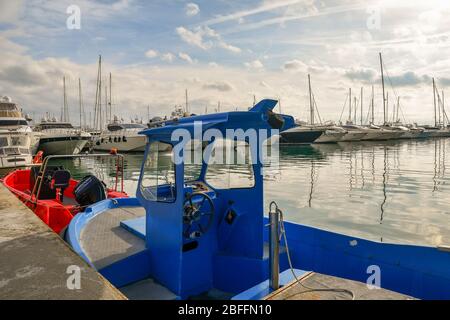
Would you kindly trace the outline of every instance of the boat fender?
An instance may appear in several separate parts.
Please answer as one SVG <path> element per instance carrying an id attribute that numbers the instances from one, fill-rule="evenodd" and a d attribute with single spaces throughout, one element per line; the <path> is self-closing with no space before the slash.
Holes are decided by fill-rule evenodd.
<path id="1" fill-rule="evenodd" d="M 127 142 L 127 140 L 125 136 L 123 136 L 122 140 L 124 141 L 122 142 Z"/>
<path id="2" fill-rule="evenodd" d="M 114 137 L 114 142 L 117 142 L 117 137 Z"/>
<path id="3" fill-rule="evenodd" d="M 38 152 L 34 157 L 32 163 L 35 164 L 41 164 L 43 159 L 43 151 L 38 151 Z"/>
<path id="4" fill-rule="evenodd" d="M 112 142 L 112 138 L 110 136 L 109 138 L 109 142 L 111 143 Z"/>

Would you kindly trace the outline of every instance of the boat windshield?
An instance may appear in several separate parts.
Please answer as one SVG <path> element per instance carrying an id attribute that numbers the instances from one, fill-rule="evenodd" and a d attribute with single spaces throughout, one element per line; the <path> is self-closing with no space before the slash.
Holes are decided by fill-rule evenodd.
<path id="1" fill-rule="evenodd" d="M 3 147 L 8 146 L 8 139 L 5 137 L 0 137 L 0 147 Z"/>
<path id="2" fill-rule="evenodd" d="M 174 202 L 176 199 L 175 176 L 175 165 L 172 159 L 172 145 L 156 141 L 148 146 L 149 150 L 144 165 L 141 179 L 140 188 L 142 194 L 144 198 L 150 201 L 165 202 Z"/>
<path id="3" fill-rule="evenodd" d="M 250 188 L 254 187 L 255 183 L 252 161 L 251 149 L 248 143 L 243 141 L 236 141 L 224 139 L 217 139 L 210 150 L 211 157 L 209 158 L 207 171 L 205 177 L 206 182 L 214 188 L 217 189 L 229 189 Z M 209 154 L 208 148 L 205 148 L 205 155 Z"/>
<path id="4" fill-rule="evenodd" d="M 10 120 L 0 120 L 0 126 L 17 126 L 21 125 L 25 126 L 28 125 L 27 121 L 24 119 L 12 119 Z M 0 117 L 1 115 L 1 110 L 0 112 Z"/>
<path id="5" fill-rule="evenodd" d="M 19 146 L 26 145 L 27 143 L 27 137 L 23 136 L 11 136 L 11 146 Z"/>
<path id="6" fill-rule="evenodd" d="M 50 123 L 42 123 L 38 125 L 38 129 L 39 128 L 43 130 L 50 129 L 71 129 L 73 128 L 72 124 L 68 123 L 54 123 L 48 122 Z"/>
<path id="7" fill-rule="evenodd" d="M 127 123 L 123 124 L 112 124 L 108 125 L 108 130 L 111 131 L 116 131 L 130 129 L 144 129 L 148 128 L 146 126 L 142 124 L 132 123 Z"/>

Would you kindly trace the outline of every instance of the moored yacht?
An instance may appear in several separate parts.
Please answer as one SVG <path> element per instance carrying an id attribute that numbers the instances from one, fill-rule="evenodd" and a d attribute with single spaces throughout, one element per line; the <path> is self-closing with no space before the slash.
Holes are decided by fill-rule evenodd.
<path id="1" fill-rule="evenodd" d="M 34 130 L 41 133 L 39 148 L 41 150 L 47 155 L 68 155 L 80 153 L 91 137 L 89 133 L 83 131 L 83 130 L 74 128 L 70 122 L 57 121 L 55 117 L 50 121 L 44 118 L 41 123 L 35 126 Z"/>
<path id="2" fill-rule="evenodd" d="M 347 135 L 347 131 L 344 129 L 340 127 L 334 125 L 330 125 L 328 126 L 320 126 L 315 128 L 319 129 L 323 129 L 325 130 L 322 134 L 318 139 L 313 142 L 315 143 L 335 143 L 341 141 L 342 138 L 346 135 Z"/>
<path id="3" fill-rule="evenodd" d="M 279 138 L 279 144 L 310 144 L 315 142 L 326 130 L 323 128 L 317 128 L 313 126 L 303 125 L 298 125 L 287 130 L 281 132 Z"/>
<path id="4" fill-rule="evenodd" d="M 109 151 L 114 148 L 121 152 L 141 152 L 145 151 L 146 140 L 145 136 L 137 134 L 148 127 L 137 120 L 126 122 L 120 121 L 117 116 L 115 116 L 113 122 L 107 125 L 107 131 L 99 135 L 94 143 L 93 149 L 100 151 Z"/>
<path id="5" fill-rule="evenodd" d="M 19 108 L 16 103 L 12 102 L 11 98 L 5 96 L 0 98 L 0 168 L 9 168 L 29 165 L 32 161 L 32 155 L 36 150 L 39 139 L 39 135 L 33 132 L 22 112 Z"/>
<path id="6" fill-rule="evenodd" d="M 340 141 L 345 142 L 360 141 L 366 136 L 366 132 L 364 128 L 360 126 L 352 124 L 353 123 L 347 123 L 347 124 L 342 126 L 342 127 L 347 133 L 342 137 Z"/>

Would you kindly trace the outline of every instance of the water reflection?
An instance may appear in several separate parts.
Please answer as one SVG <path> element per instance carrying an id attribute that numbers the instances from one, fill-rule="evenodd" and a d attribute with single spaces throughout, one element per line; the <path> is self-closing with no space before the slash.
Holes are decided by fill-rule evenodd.
<path id="1" fill-rule="evenodd" d="M 286 149 L 282 146 L 279 178 L 266 183 L 265 201 L 266 207 L 270 200 L 277 200 L 284 209 L 289 220 L 317 227 L 380 241 L 391 242 L 430 244 L 450 244 L 450 229 L 448 225 L 449 201 L 450 203 L 448 180 L 445 170 L 446 164 L 445 149 L 450 139 L 435 139 L 437 140 L 350 143 L 345 143 Z"/>

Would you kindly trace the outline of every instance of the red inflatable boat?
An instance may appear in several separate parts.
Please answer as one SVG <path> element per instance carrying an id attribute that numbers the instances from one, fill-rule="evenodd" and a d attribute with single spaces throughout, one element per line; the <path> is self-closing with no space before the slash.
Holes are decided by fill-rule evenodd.
<path id="1" fill-rule="evenodd" d="M 5 177 L 2 181 L 4 185 L 32 210 L 40 218 L 51 228 L 57 233 L 63 231 L 70 222 L 74 215 L 83 211 L 87 207 L 92 204 L 107 198 L 119 198 L 128 196 L 123 190 L 123 156 L 116 154 L 114 155 L 102 154 L 100 155 L 49 156 L 45 158 L 41 165 L 36 165 L 30 169 L 16 170 Z M 49 160 L 57 158 L 68 158 L 78 157 L 116 157 L 116 176 L 114 188 L 107 188 L 103 182 L 93 175 L 89 175 L 78 181 L 71 178 L 71 174 L 61 166 L 48 166 Z M 120 191 L 117 190 L 120 184 Z"/>

